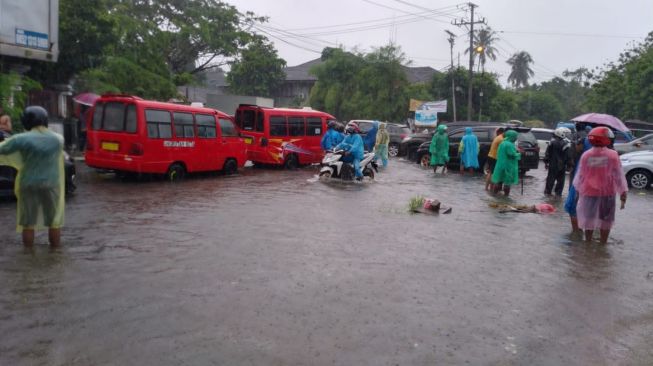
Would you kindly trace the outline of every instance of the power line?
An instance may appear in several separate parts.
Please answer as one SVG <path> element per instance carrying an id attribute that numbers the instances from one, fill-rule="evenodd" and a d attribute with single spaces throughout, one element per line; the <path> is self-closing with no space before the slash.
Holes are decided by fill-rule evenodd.
<path id="1" fill-rule="evenodd" d="M 381 7 L 392 10 L 401 12 L 403 13 L 417 15 L 425 19 L 435 20 L 436 22 L 449 23 L 446 21 L 435 18 L 415 13 L 411 13 L 404 10 L 392 7 L 370 0 L 362 0 L 362 1 Z M 448 16 L 451 17 L 453 16 Z"/>

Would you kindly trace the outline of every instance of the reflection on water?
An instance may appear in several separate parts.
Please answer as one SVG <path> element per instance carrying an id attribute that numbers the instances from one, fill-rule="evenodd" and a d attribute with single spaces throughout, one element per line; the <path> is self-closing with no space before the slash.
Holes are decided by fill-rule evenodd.
<path id="1" fill-rule="evenodd" d="M 44 245 L 25 251 L 13 232 L 14 203 L 0 203 L 0 217 L 12 217 L 4 221 L 0 243 L 0 333 L 12 335 L 0 339 L 0 365 L 166 364 L 411 364 L 596 364 L 629 363 L 630 357 L 640 353 L 653 320 L 624 325 L 623 319 L 647 315 L 653 304 L 652 281 L 646 279 L 653 254 L 647 239 L 653 232 L 638 218 L 651 217 L 652 195 L 631 194 L 627 209 L 617 213 L 617 223 L 607 246 L 584 242 L 573 236 L 561 200 L 542 195 L 545 170 L 531 172 L 521 187 L 514 187 L 510 198 L 486 193 L 482 178 L 435 174 L 408 162 L 393 160 L 389 168 L 363 183 L 318 180 L 315 166 L 296 171 L 247 169 L 235 177 L 199 176 L 174 185 L 163 181 L 126 182 L 87 171 L 80 173 L 79 192 L 68 201 L 63 249 L 51 253 Z M 408 214 L 407 203 L 416 195 L 434 198 L 453 208 L 451 215 Z M 502 213 L 488 205 L 493 202 L 530 205 L 546 201 L 559 209 L 555 214 Z"/>

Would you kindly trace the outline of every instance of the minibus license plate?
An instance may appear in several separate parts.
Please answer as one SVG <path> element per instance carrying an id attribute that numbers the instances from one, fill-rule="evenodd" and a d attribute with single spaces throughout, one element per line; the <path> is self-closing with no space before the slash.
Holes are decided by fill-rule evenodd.
<path id="1" fill-rule="evenodd" d="M 119 149 L 119 145 L 118 143 L 108 142 L 102 142 L 101 146 L 103 150 L 112 151 L 118 151 Z"/>
<path id="2" fill-rule="evenodd" d="M 245 139 L 244 137 L 244 142 L 247 144 L 252 144 L 253 140 L 251 137 L 246 137 Z"/>

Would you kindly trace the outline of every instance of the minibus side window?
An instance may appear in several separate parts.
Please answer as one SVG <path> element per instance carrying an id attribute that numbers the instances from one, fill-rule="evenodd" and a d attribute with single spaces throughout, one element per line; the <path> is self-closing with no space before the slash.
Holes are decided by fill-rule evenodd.
<path id="1" fill-rule="evenodd" d="M 237 130 L 231 120 L 227 119 L 224 119 L 220 118 L 219 121 L 222 137 L 238 137 L 239 135 Z"/>
<path id="2" fill-rule="evenodd" d="M 147 127 L 148 133 L 148 137 L 153 138 L 172 138 L 171 123 L 171 117 L 169 111 L 156 110 L 152 110 L 148 109 L 145 111 L 146 117 Z"/>
<path id="3" fill-rule="evenodd" d="M 132 104 L 131 104 L 129 105 L 128 105 L 126 110 L 125 125 L 125 131 L 129 133 L 135 133 L 137 130 L 137 121 L 136 106 Z"/>
<path id="4" fill-rule="evenodd" d="M 104 119 L 102 126 L 103 130 L 110 131 L 123 131 L 125 122 L 125 104 L 118 102 L 110 102 L 105 105 Z"/>
<path id="5" fill-rule="evenodd" d="M 215 117 L 212 115 L 196 114 L 195 118 L 198 130 L 198 138 L 216 138 L 216 126 Z"/>
<path id="6" fill-rule="evenodd" d="M 269 120 L 270 122 L 270 136 L 287 136 L 287 132 L 286 119 L 284 116 L 271 116 Z"/>
<path id="7" fill-rule="evenodd" d="M 322 119 L 319 117 L 308 117 L 307 120 L 307 128 L 306 135 L 309 136 L 321 136 L 322 134 Z"/>
<path id="8" fill-rule="evenodd" d="M 289 135 L 292 136 L 303 136 L 305 135 L 305 131 L 304 118 L 302 117 L 288 117 L 288 121 Z"/>
<path id="9" fill-rule="evenodd" d="M 174 112 L 173 116 L 175 128 L 175 136 L 179 138 L 194 138 L 193 115 L 190 113 L 186 113 Z"/>
<path id="10" fill-rule="evenodd" d="M 258 111 L 256 115 L 256 131 L 259 132 L 264 132 L 264 113 L 260 111 Z"/>
<path id="11" fill-rule="evenodd" d="M 100 130 L 102 125 L 102 121 L 104 108 L 104 103 L 96 103 L 94 112 L 93 116 L 92 127 L 93 130 Z"/>

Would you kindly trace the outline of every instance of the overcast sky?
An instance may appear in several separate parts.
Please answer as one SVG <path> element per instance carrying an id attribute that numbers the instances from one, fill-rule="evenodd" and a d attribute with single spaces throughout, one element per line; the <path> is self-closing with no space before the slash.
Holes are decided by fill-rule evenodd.
<path id="1" fill-rule="evenodd" d="M 454 49 L 454 61 L 467 67 L 470 61 L 463 51 L 469 44 L 468 29 L 450 24 L 455 19 L 469 19 L 469 13 L 458 6 L 467 4 L 453 1 L 398 0 L 226 0 L 241 11 L 252 11 L 258 15 L 269 17 L 269 22 L 254 29 L 273 41 L 280 55 L 291 67 L 316 58 L 324 47 L 342 45 L 348 50 L 355 48 L 365 52 L 387 44 L 392 40 L 400 46 L 413 66 L 429 66 L 441 70 L 447 68 L 450 62 L 449 44 L 444 30 L 449 30 L 458 35 Z M 573 70 L 583 66 L 590 68 L 617 60 L 619 53 L 635 42 L 642 41 L 653 28 L 653 0 L 476 0 L 475 19 L 484 18 L 500 39 L 496 46 L 499 53 L 496 61 L 487 60 L 486 70 L 499 73 L 501 82 L 505 83 L 510 70 L 505 61 L 516 51 L 528 51 L 533 58 L 534 82 L 546 81 L 568 69 Z"/>

